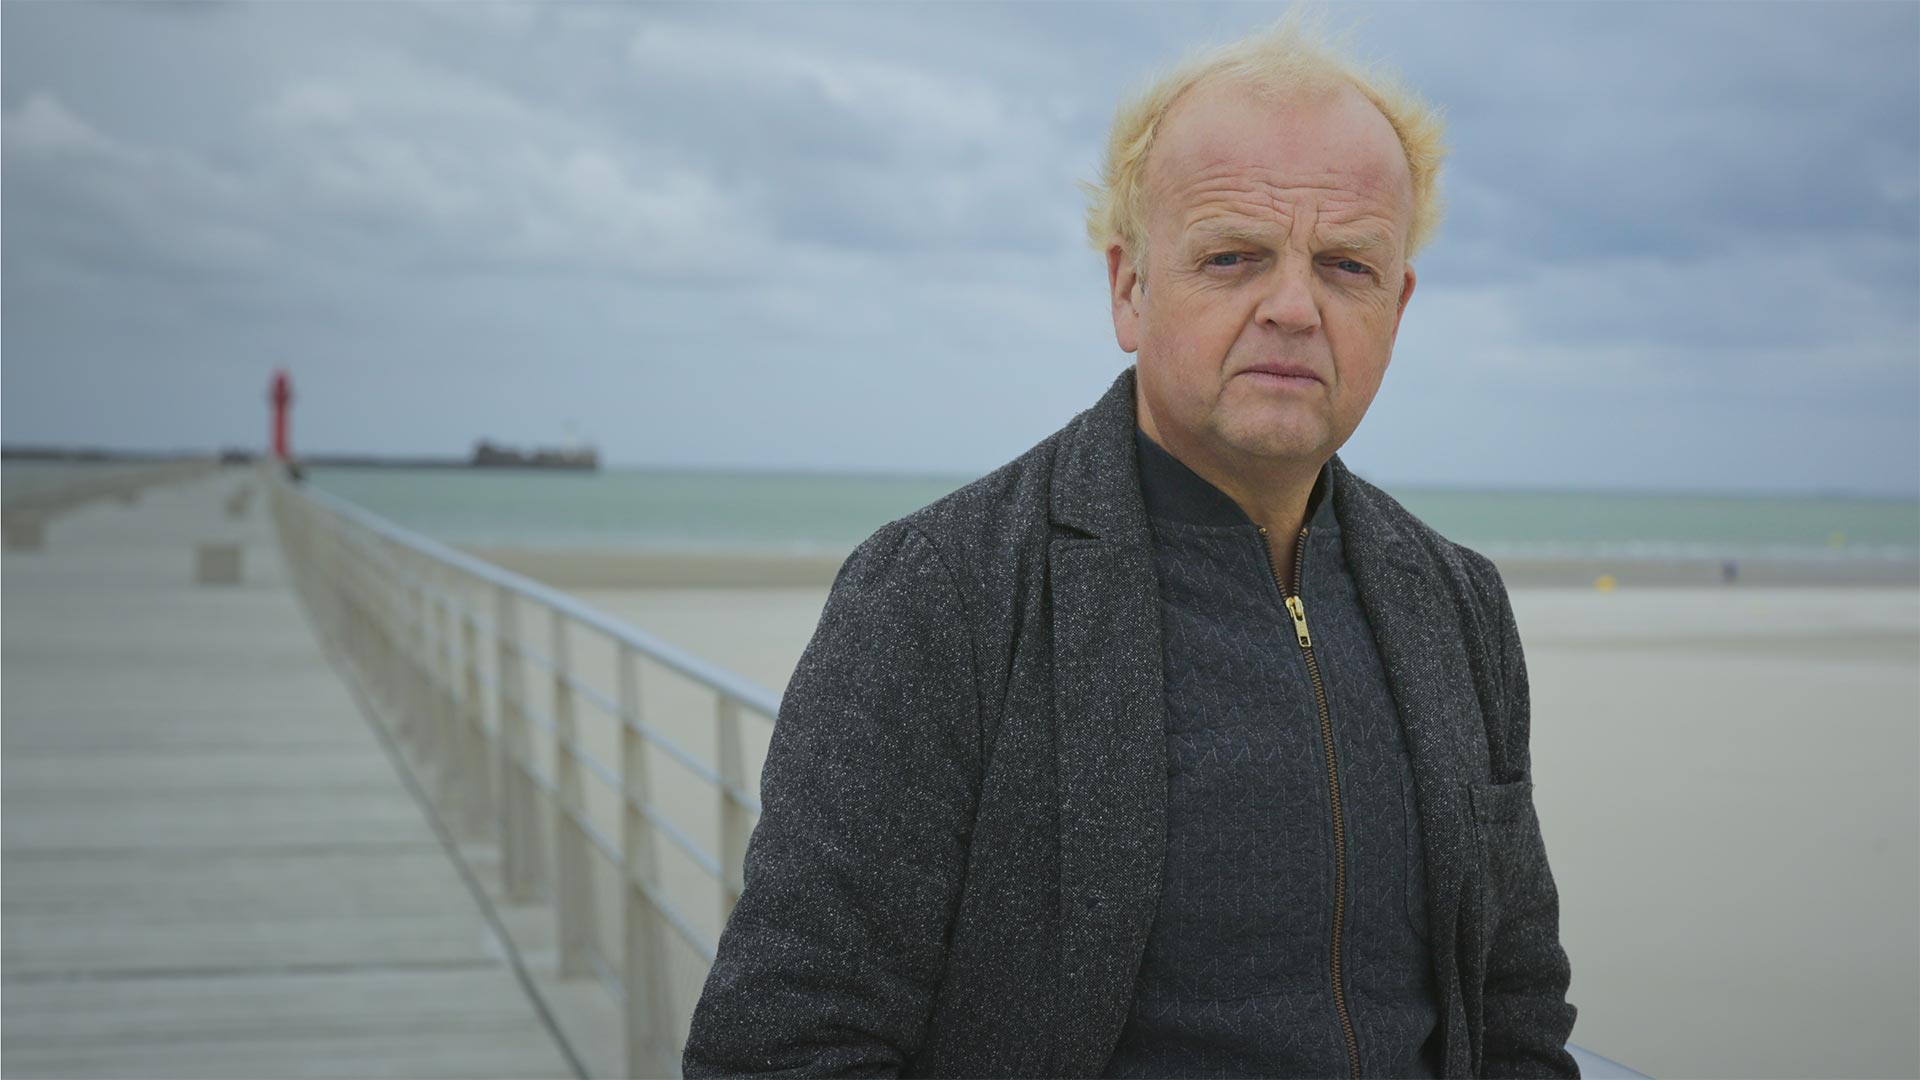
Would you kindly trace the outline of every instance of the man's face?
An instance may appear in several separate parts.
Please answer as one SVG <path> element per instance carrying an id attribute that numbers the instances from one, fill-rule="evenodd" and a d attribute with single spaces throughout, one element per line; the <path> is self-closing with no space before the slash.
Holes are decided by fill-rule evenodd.
<path id="1" fill-rule="evenodd" d="M 1158 442 L 1201 470 L 1226 475 L 1274 471 L 1304 475 L 1317 468 L 1351 436 L 1379 387 L 1415 276 L 1404 255 L 1411 214 L 1411 182 L 1403 151 L 1385 116 L 1354 89 L 1275 104 L 1231 84 L 1193 89 L 1170 110 L 1147 166 L 1148 250 L 1144 268 L 1117 244 L 1108 253 L 1116 335 L 1123 350 L 1136 352 L 1141 426 Z"/>

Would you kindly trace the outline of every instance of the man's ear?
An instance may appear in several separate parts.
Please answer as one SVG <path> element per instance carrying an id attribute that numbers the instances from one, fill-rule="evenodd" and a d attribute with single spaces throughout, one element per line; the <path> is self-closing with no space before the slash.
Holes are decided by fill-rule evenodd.
<path id="1" fill-rule="evenodd" d="M 1144 298 L 1145 282 L 1140 276 L 1131 256 L 1122 244 L 1116 241 L 1106 251 L 1114 328 L 1118 344 L 1124 352 L 1133 353 L 1137 351 L 1139 344 L 1141 314 L 1140 305 Z"/>
<path id="2" fill-rule="evenodd" d="M 1403 281 L 1403 288 L 1397 303 L 1394 318 L 1392 340 L 1396 339 L 1401 318 L 1412 295 L 1416 284 L 1416 274 L 1413 265 L 1409 262 L 1405 267 Z"/>

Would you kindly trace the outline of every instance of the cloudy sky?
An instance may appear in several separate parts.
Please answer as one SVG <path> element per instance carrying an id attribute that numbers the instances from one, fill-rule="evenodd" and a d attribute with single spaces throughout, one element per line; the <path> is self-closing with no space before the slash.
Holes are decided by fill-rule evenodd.
<path id="1" fill-rule="evenodd" d="M 269 373 L 285 365 L 295 379 L 298 449 L 463 456 L 478 436 L 525 444 L 588 438 L 614 463 L 979 473 L 1017 454 L 1094 400 L 1128 359 L 1112 342 L 1102 263 L 1081 241 L 1081 196 L 1117 99 L 1183 53 L 1272 20 L 1278 5 L 864 4 L 97 3 L 8 1 L 0 10 L 4 215 L 4 440 L 143 448 L 262 444 Z M 1920 7 L 1909 3 L 1527 4 L 1337 5 L 1355 52 L 1396 67 L 1449 114 L 1448 223 L 1426 253 L 1386 386 L 1343 457 L 1382 482 L 1501 486 L 1920 492 Z"/>

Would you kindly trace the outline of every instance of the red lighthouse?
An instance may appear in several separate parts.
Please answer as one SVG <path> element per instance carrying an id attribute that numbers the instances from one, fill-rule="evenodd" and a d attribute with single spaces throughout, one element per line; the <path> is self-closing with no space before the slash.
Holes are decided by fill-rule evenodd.
<path id="1" fill-rule="evenodd" d="M 276 370 L 271 386 L 269 397 L 273 412 L 272 445 L 274 456 L 284 461 L 290 458 L 288 442 L 289 409 L 292 399 L 290 379 L 285 370 Z"/>

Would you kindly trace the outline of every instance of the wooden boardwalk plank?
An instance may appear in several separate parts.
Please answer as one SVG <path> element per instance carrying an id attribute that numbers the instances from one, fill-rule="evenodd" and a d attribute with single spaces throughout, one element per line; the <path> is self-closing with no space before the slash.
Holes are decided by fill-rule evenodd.
<path id="1" fill-rule="evenodd" d="M 60 750 L 8 752 L 5 764 L 4 786 L 17 792 L 32 792 L 38 797 L 89 798 L 133 793 L 175 798 L 208 791 L 273 792 L 293 789 L 340 794 L 394 791 L 396 773 L 385 757 L 368 754 L 363 748 L 333 747 L 304 748 L 295 756 L 282 747 L 238 748 L 215 746 L 167 753 L 165 748 L 138 750 L 115 746 L 85 751 Z M 163 755 L 181 758 L 169 767 L 155 767 Z"/>
<path id="2" fill-rule="evenodd" d="M 75 1043 L 59 1049 L 8 1047 L 5 1057 L 8 1075 L 35 1077 L 113 1077 L 192 1080 L 258 1080 L 263 1077 L 286 1078 L 526 1078 L 556 1075 L 550 1056 L 532 1047 L 532 1038 L 521 1032 L 466 1031 L 453 1038 L 424 1038 L 417 1034 L 394 1036 L 278 1037 L 265 1041 L 206 1040 L 171 1043 Z"/>
<path id="3" fill-rule="evenodd" d="M 205 969 L 497 963 L 500 953 L 489 927 L 470 920 L 445 917 L 473 900 L 443 862 L 439 846 L 430 843 L 381 850 L 351 847 L 304 851 L 100 854 L 8 858 L 4 886 L 4 945 L 9 978 L 84 973 L 124 974 Z M 44 869 L 57 860 L 57 873 Z"/>
<path id="4" fill-rule="evenodd" d="M 470 970 L 392 970 L 373 968 L 339 973 L 247 973 L 206 976 L 16 981 L 8 986 L 3 1009 L 8 1029 L 26 1028 L 17 1036 L 9 1029 L 9 1049 L 75 1042 L 156 1042 L 227 1039 L 259 1040 L 275 1036 L 392 1035 L 415 1031 L 485 1031 L 537 1026 L 518 987 L 509 980 L 476 979 Z"/>
<path id="5" fill-rule="evenodd" d="M 569 1056 L 524 990 L 485 914 L 345 686 L 327 663 L 287 582 L 261 499 L 242 522 L 224 517 L 220 503 L 244 474 L 227 474 L 149 491 L 133 506 L 90 506 L 50 521 L 43 551 L 4 554 L 4 667 L 0 677 L 4 938 L 4 1059 L 9 1076 L 573 1076 Z M 210 588 L 192 584 L 193 543 L 237 540 L 245 549 L 242 585 Z"/>
<path id="6" fill-rule="evenodd" d="M 376 794 L 234 792 L 215 790 L 180 798 L 136 792 L 85 798 L 27 796 L 18 807 L 9 802 L 4 821 L 4 844 L 8 851 L 141 848 L 230 849 L 246 848 L 268 850 L 291 844 L 406 841 L 427 844 L 434 838 L 419 809 L 396 781 L 392 791 Z"/>

